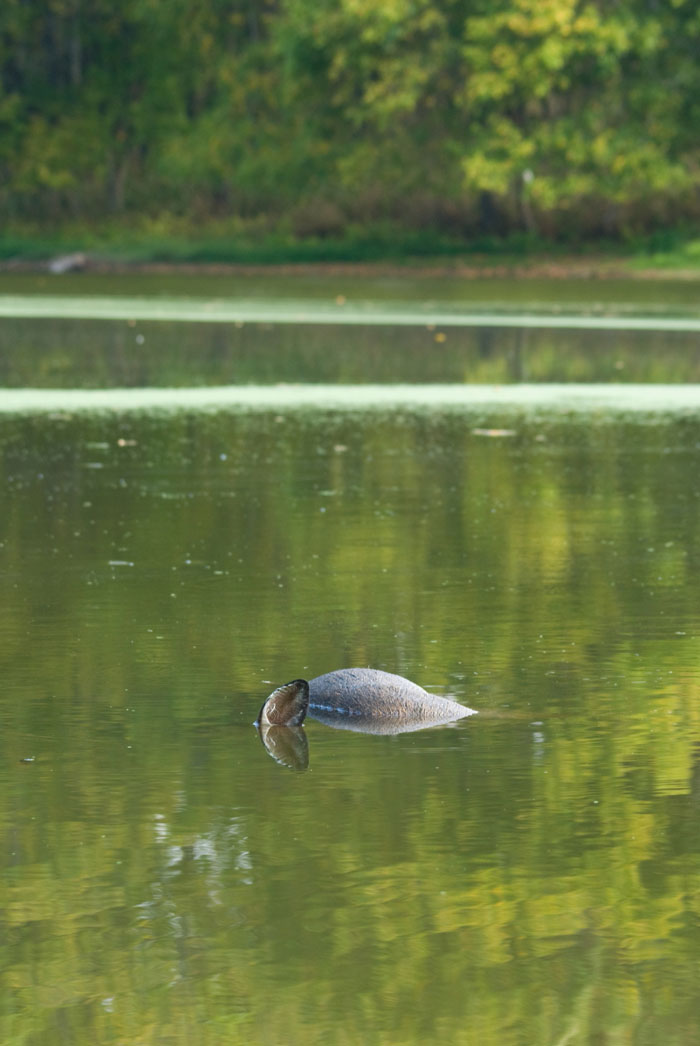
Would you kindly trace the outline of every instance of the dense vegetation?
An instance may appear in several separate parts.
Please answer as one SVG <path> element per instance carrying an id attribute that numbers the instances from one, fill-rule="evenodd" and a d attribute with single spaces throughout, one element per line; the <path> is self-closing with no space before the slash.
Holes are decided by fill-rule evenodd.
<path id="1" fill-rule="evenodd" d="M 700 8 L 690 0 L 622 0 L 614 5 L 584 0 L 243 0 L 43 0 L 4 0 L 0 14 L 0 204 L 6 230 L 116 222 L 160 232 L 186 231 L 210 224 L 306 237 L 339 237 L 367 227 L 470 238 L 520 233 L 552 238 L 636 235 L 696 221 L 700 215 L 698 184 L 700 105 Z"/>

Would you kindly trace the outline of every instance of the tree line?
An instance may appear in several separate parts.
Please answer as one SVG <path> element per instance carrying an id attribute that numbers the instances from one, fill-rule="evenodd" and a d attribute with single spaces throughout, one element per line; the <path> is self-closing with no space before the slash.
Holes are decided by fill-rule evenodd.
<path id="1" fill-rule="evenodd" d="M 700 8 L 691 0 L 617 0 L 352 0 L 98 0 L 4 0 L 0 14 L 0 206 L 5 226 L 165 219 L 194 226 L 223 219 L 262 229 L 286 230 L 297 236 L 342 236 L 350 227 L 378 225 L 444 232 L 460 237 L 528 232 L 548 237 L 623 236 L 696 221 L 700 213 L 698 165 L 700 161 Z"/>

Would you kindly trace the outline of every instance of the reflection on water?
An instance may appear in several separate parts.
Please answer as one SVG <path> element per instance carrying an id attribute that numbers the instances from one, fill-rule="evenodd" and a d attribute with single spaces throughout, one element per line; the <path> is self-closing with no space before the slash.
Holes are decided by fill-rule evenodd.
<path id="1" fill-rule="evenodd" d="M 698 312 L 697 279 L 640 280 L 635 278 L 607 277 L 603 279 L 567 278 L 483 278 L 444 271 L 422 272 L 407 266 L 391 274 L 374 267 L 364 276 L 360 267 L 327 266 L 315 267 L 294 266 L 276 274 L 271 266 L 259 271 L 218 271 L 199 266 L 178 271 L 106 273 L 89 272 L 62 275 L 0 271 L 0 296 L 123 297 L 216 301 L 265 300 L 271 302 L 290 300 L 324 304 L 376 302 L 398 302 L 460 306 L 577 309 L 621 308 L 627 311 L 657 309 Z"/>
<path id="2" fill-rule="evenodd" d="M 261 724 L 258 728 L 260 738 L 265 749 L 272 758 L 281 765 L 296 770 L 307 770 L 309 763 L 309 751 L 308 740 L 303 726 L 285 726 L 266 724 Z"/>
<path id="3" fill-rule="evenodd" d="M 307 770 L 309 763 L 309 746 L 305 731 L 303 726 L 283 726 L 271 724 L 256 724 L 262 743 L 269 755 L 283 766 L 299 770 Z M 395 736 L 399 734 L 411 733 L 444 725 L 440 723 L 395 722 L 362 716 L 346 718 L 324 712 L 312 712 L 308 717 L 334 729 L 379 736 Z"/>
<path id="4" fill-rule="evenodd" d="M 347 327 L 261 324 L 206 324 L 117 321 L 3 319 L 0 328 L 0 385 L 9 388 L 98 388 L 156 386 L 184 387 L 241 384 L 315 383 L 385 383 L 654 382 L 700 382 L 700 344 L 696 333 L 645 331 L 610 331 L 519 329 L 480 327 L 472 329 Z"/>
<path id="5" fill-rule="evenodd" d="M 0 606 L 0 829 L 3 838 L 0 1038 L 8 1043 L 404 1043 L 694 1042 L 697 1035 L 700 893 L 698 802 L 700 795 L 700 485 L 700 422 L 693 412 L 620 415 L 533 413 L 514 407 L 424 411 L 125 414 L 0 416 L 2 602 Z M 285 773 L 263 754 L 251 723 L 274 680 L 320 674 L 349 663 L 396 671 L 483 712 L 451 727 L 394 736 L 370 736 L 308 723 L 309 772 Z M 508 437 L 487 438 L 473 430 L 510 430 Z"/>

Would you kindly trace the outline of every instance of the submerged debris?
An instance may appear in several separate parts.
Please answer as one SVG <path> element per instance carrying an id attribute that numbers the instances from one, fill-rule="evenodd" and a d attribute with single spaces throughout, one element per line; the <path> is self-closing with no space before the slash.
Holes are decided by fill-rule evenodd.
<path id="1" fill-rule="evenodd" d="M 87 264 L 87 257 L 85 253 L 79 252 L 58 256 L 52 259 L 48 264 L 48 270 L 53 274 L 61 275 L 70 272 L 84 270 Z"/>

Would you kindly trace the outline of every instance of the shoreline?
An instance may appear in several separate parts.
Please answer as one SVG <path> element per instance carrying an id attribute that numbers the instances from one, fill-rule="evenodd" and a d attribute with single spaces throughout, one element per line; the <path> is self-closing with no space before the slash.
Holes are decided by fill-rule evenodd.
<path id="1" fill-rule="evenodd" d="M 566 280 L 597 281 L 614 280 L 700 282 L 700 267 L 645 265 L 640 257 L 594 258 L 564 257 L 555 259 L 547 256 L 496 262 L 485 257 L 466 260 L 456 259 L 447 262 L 438 258 L 433 263 L 409 257 L 402 261 L 311 261 L 268 263 L 172 261 L 114 261 L 70 254 L 43 260 L 7 259 L 0 261 L 0 275 L 12 273 L 54 275 L 49 266 L 58 259 L 77 258 L 61 274 L 127 275 L 132 274 L 156 275 L 307 276 L 401 278 L 451 278 L 473 280 L 511 279 L 522 280 Z"/>

